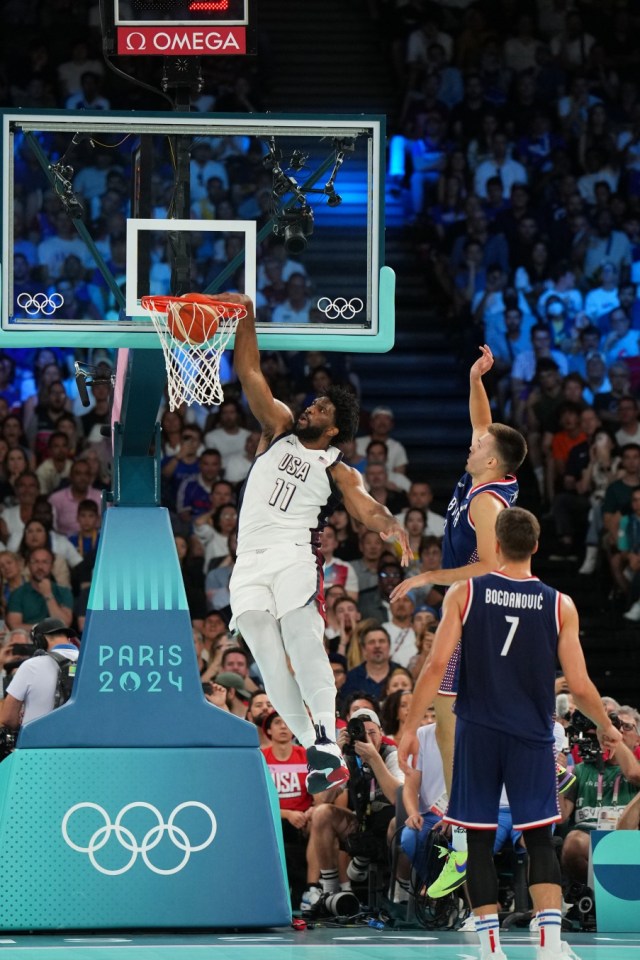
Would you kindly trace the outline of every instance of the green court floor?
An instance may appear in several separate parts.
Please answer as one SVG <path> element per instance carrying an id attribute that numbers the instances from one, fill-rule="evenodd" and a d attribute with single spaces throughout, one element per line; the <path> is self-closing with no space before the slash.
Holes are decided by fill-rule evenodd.
<path id="1" fill-rule="evenodd" d="M 475 935 L 407 930 L 376 930 L 368 928 L 317 928 L 305 931 L 282 930 L 211 934 L 198 932 L 144 933 L 131 932 L 38 934 L 0 934 L 0 960 L 114 960 L 202 960 L 289 960 L 418 960 L 477 960 L 479 953 Z M 566 937 L 581 960 L 631 960 L 640 957 L 640 934 L 601 935 L 597 934 L 579 934 Z M 502 934 L 503 948 L 509 960 L 535 960 L 535 948 L 526 931 Z"/>

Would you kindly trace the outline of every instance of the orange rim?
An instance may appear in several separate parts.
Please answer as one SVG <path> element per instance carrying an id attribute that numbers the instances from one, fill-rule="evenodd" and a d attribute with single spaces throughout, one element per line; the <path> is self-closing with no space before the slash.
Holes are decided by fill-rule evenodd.
<path id="1" fill-rule="evenodd" d="M 175 303 L 187 305 L 200 303 L 205 306 L 215 306 L 220 309 L 221 315 L 226 318 L 233 318 L 237 316 L 239 311 L 243 311 L 244 307 L 240 304 L 232 303 L 216 299 L 215 304 L 208 300 L 186 300 L 180 297 L 168 296 L 143 296 L 140 301 L 141 305 L 144 309 L 151 310 L 158 312 L 167 312 L 171 304 Z"/>

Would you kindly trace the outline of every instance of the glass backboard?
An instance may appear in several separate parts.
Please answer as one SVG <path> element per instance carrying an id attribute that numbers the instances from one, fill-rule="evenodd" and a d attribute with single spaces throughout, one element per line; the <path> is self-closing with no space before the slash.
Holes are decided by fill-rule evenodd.
<path id="1" fill-rule="evenodd" d="M 247 292 L 256 304 L 260 347 L 276 349 L 318 349 L 378 352 L 392 348 L 394 336 L 394 274 L 383 262 L 384 120 L 380 117 L 104 113 L 47 111 L 33 113 L 5 110 L 1 113 L 3 170 L 0 347 L 41 345 L 154 347 L 159 345 L 149 317 L 140 306 L 140 298 L 147 294 Z"/>

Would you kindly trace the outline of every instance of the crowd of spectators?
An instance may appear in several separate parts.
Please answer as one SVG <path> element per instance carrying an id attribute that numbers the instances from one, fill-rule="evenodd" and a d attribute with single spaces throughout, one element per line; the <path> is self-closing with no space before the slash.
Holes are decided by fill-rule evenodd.
<path id="1" fill-rule="evenodd" d="M 487 383 L 496 417 L 517 426 L 527 436 L 533 473 L 555 550 L 584 576 L 605 575 L 622 598 L 625 617 L 640 621 L 640 305 L 637 293 L 640 276 L 640 89 L 636 76 L 640 55 L 634 41 L 639 18 L 622 4 L 607 17 L 598 5 L 560 0 L 519 5 L 517 18 L 507 1 L 493 5 L 370 1 L 371 14 L 383 24 L 399 92 L 398 116 L 389 145 L 389 188 L 403 203 L 430 296 L 465 360 L 480 341 L 489 344 L 497 362 Z M 101 490 L 108 486 L 110 462 L 99 427 L 109 420 L 109 386 L 94 384 L 90 411 L 80 409 L 70 382 L 72 356 L 67 351 L 6 351 L 0 358 L 0 600 L 6 632 L 1 661 L 7 673 L 13 643 L 23 643 L 29 625 L 51 615 L 82 629 L 100 529 Z M 272 765 L 291 757 L 289 736 L 275 720 L 247 649 L 229 634 L 229 580 L 235 560 L 238 494 L 260 440 L 230 379 L 220 408 L 162 411 L 162 501 L 171 514 L 205 693 L 217 705 L 253 722 Z M 327 606 L 326 643 L 345 720 L 354 707 L 371 711 L 388 746 L 398 741 L 416 677 L 429 652 L 443 597 L 437 587 L 389 602 L 390 592 L 405 574 L 396 552 L 337 508 L 322 536 Z M 15 278 L 27 293 L 53 281 L 84 311 L 107 317 L 115 305 L 84 246 L 77 241 L 55 196 L 29 181 L 40 176 L 26 150 L 16 207 Z M 92 30 L 57 63 L 35 29 L 39 4 L 5 4 L 4 15 L 34 26 L 27 56 L 0 77 L 0 99 L 3 105 L 105 109 L 122 105 L 95 51 L 96 5 L 58 3 Z M 345 460 L 363 473 L 369 492 L 405 522 L 414 555 L 409 573 L 439 568 L 443 517 L 432 509 L 433 493 L 427 478 L 414 475 L 403 446 L 394 438 L 392 410 L 373 408 L 357 442 L 343 445 Z M 247 203 L 258 217 L 269 186 L 255 143 L 226 139 L 198 144 L 192 156 L 193 214 L 201 218 L 242 216 Z M 121 158 L 80 145 L 74 185 L 91 215 L 99 247 L 116 277 L 124 277 L 124 228 L 129 204 Z M 328 383 L 359 385 L 344 357 L 316 353 L 288 355 L 264 352 L 261 366 L 275 396 L 299 410 Z M 276 238 L 270 242 L 258 276 L 263 308 L 298 317 L 307 309 L 305 272 Z M 251 112 L 263 106 L 246 76 L 211 63 L 214 80 L 193 108 Z M 282 806 L 282 815 L 302 836 L 308 832 L 312 799 Z M 233 242 L 202 257 L 200 282 L 213 263 L 233 259 Z M 155 208 L 169 209 L 169 177 L 153 184 Z M 157 254 L 158 293 L 169 280 L 163 251 Z M 629 707 L 629 737 L 640 743 L 639 715 Z M 111 357 L 98 358 L 110 374 Z"/>
<path id="2" fill-rule="evenodd" d="M 638 13 L 626 3 L 606 12 L 592 3 L 526 3 L 513 10 L 510 3 L 370 3 L 371 13 L 385 28 L 400 104 L 389 145 L 388 187 L 403 207 L 432 304 L 448 325 L 452 342 L 465 363 L 480 343 L 488 343 L 497 362 L 486 380 L 496 418 L 518 427 L 527 438 L 541 514 L 552 521 L 544 528 L 551 555 L 576 564 L 582 575 L 600 574 L 629 620 L 640 620 L 634 488 L 638 485 L 640 357 L 639 243 L 640 213 L 637 148 L 640 95 L 637 74 L 640 53 L 631 39 Z"/>

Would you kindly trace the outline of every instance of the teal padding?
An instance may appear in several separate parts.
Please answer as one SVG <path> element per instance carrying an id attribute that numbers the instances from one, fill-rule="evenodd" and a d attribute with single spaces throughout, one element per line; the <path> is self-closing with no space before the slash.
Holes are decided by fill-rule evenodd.
<path id="1" fill-rule="evenodd" d="M 268 790 L 272 817 L 275 827 L 275 831 L 280 858 L 281 868 L 285 877 L 287 877 L 287 871 L 282 828 L 282 819 L 280 809 L 279 797 L 269 770 L 264 754 L 261 754 L 263 762 L 265 778 Z"/>
<path id="2" fill-rule="evenodd" d="M 164 509 L 133 507 L 120 507 L 106 511 L 88 606 L 93 610 L 130 611 L 182 610 L 189 611 L 168 511 Z"/>
<path id="3" fill-rule="evenodd" d="M 640 932 L 640 832 L 636 831 L 593 831 L 591 835 L 595 901 L 598 933 L 609 932 Z"/>
<path id="4" fill-rule="evenodd" d="M 0 862 L 11 867 L 0 872 L 0 898 L 3 930 L 203 927 L 213 928 L 277 926 L 289 924 L 291 915 L 286 874 L 282 868 L 280 831 L 274 822 L 271 793 L 260 749 L 167 749 L 162 751 L 147 749 L 17 751 L 0 765 L 3 802 L 0 808 Z"/>
<path id="5" fill-rule="evenodd" d="M 192 627 L 169 517 L 165 508 L 118 507 L 107 510 L 101 535 L 73 694 L 66 705 L 22 727 L 18 742 L 19 748 L 76 747 L 258 746 L 258 738 L 255 726 L 207 702 L 203 695 L 193 640 Z"/>

